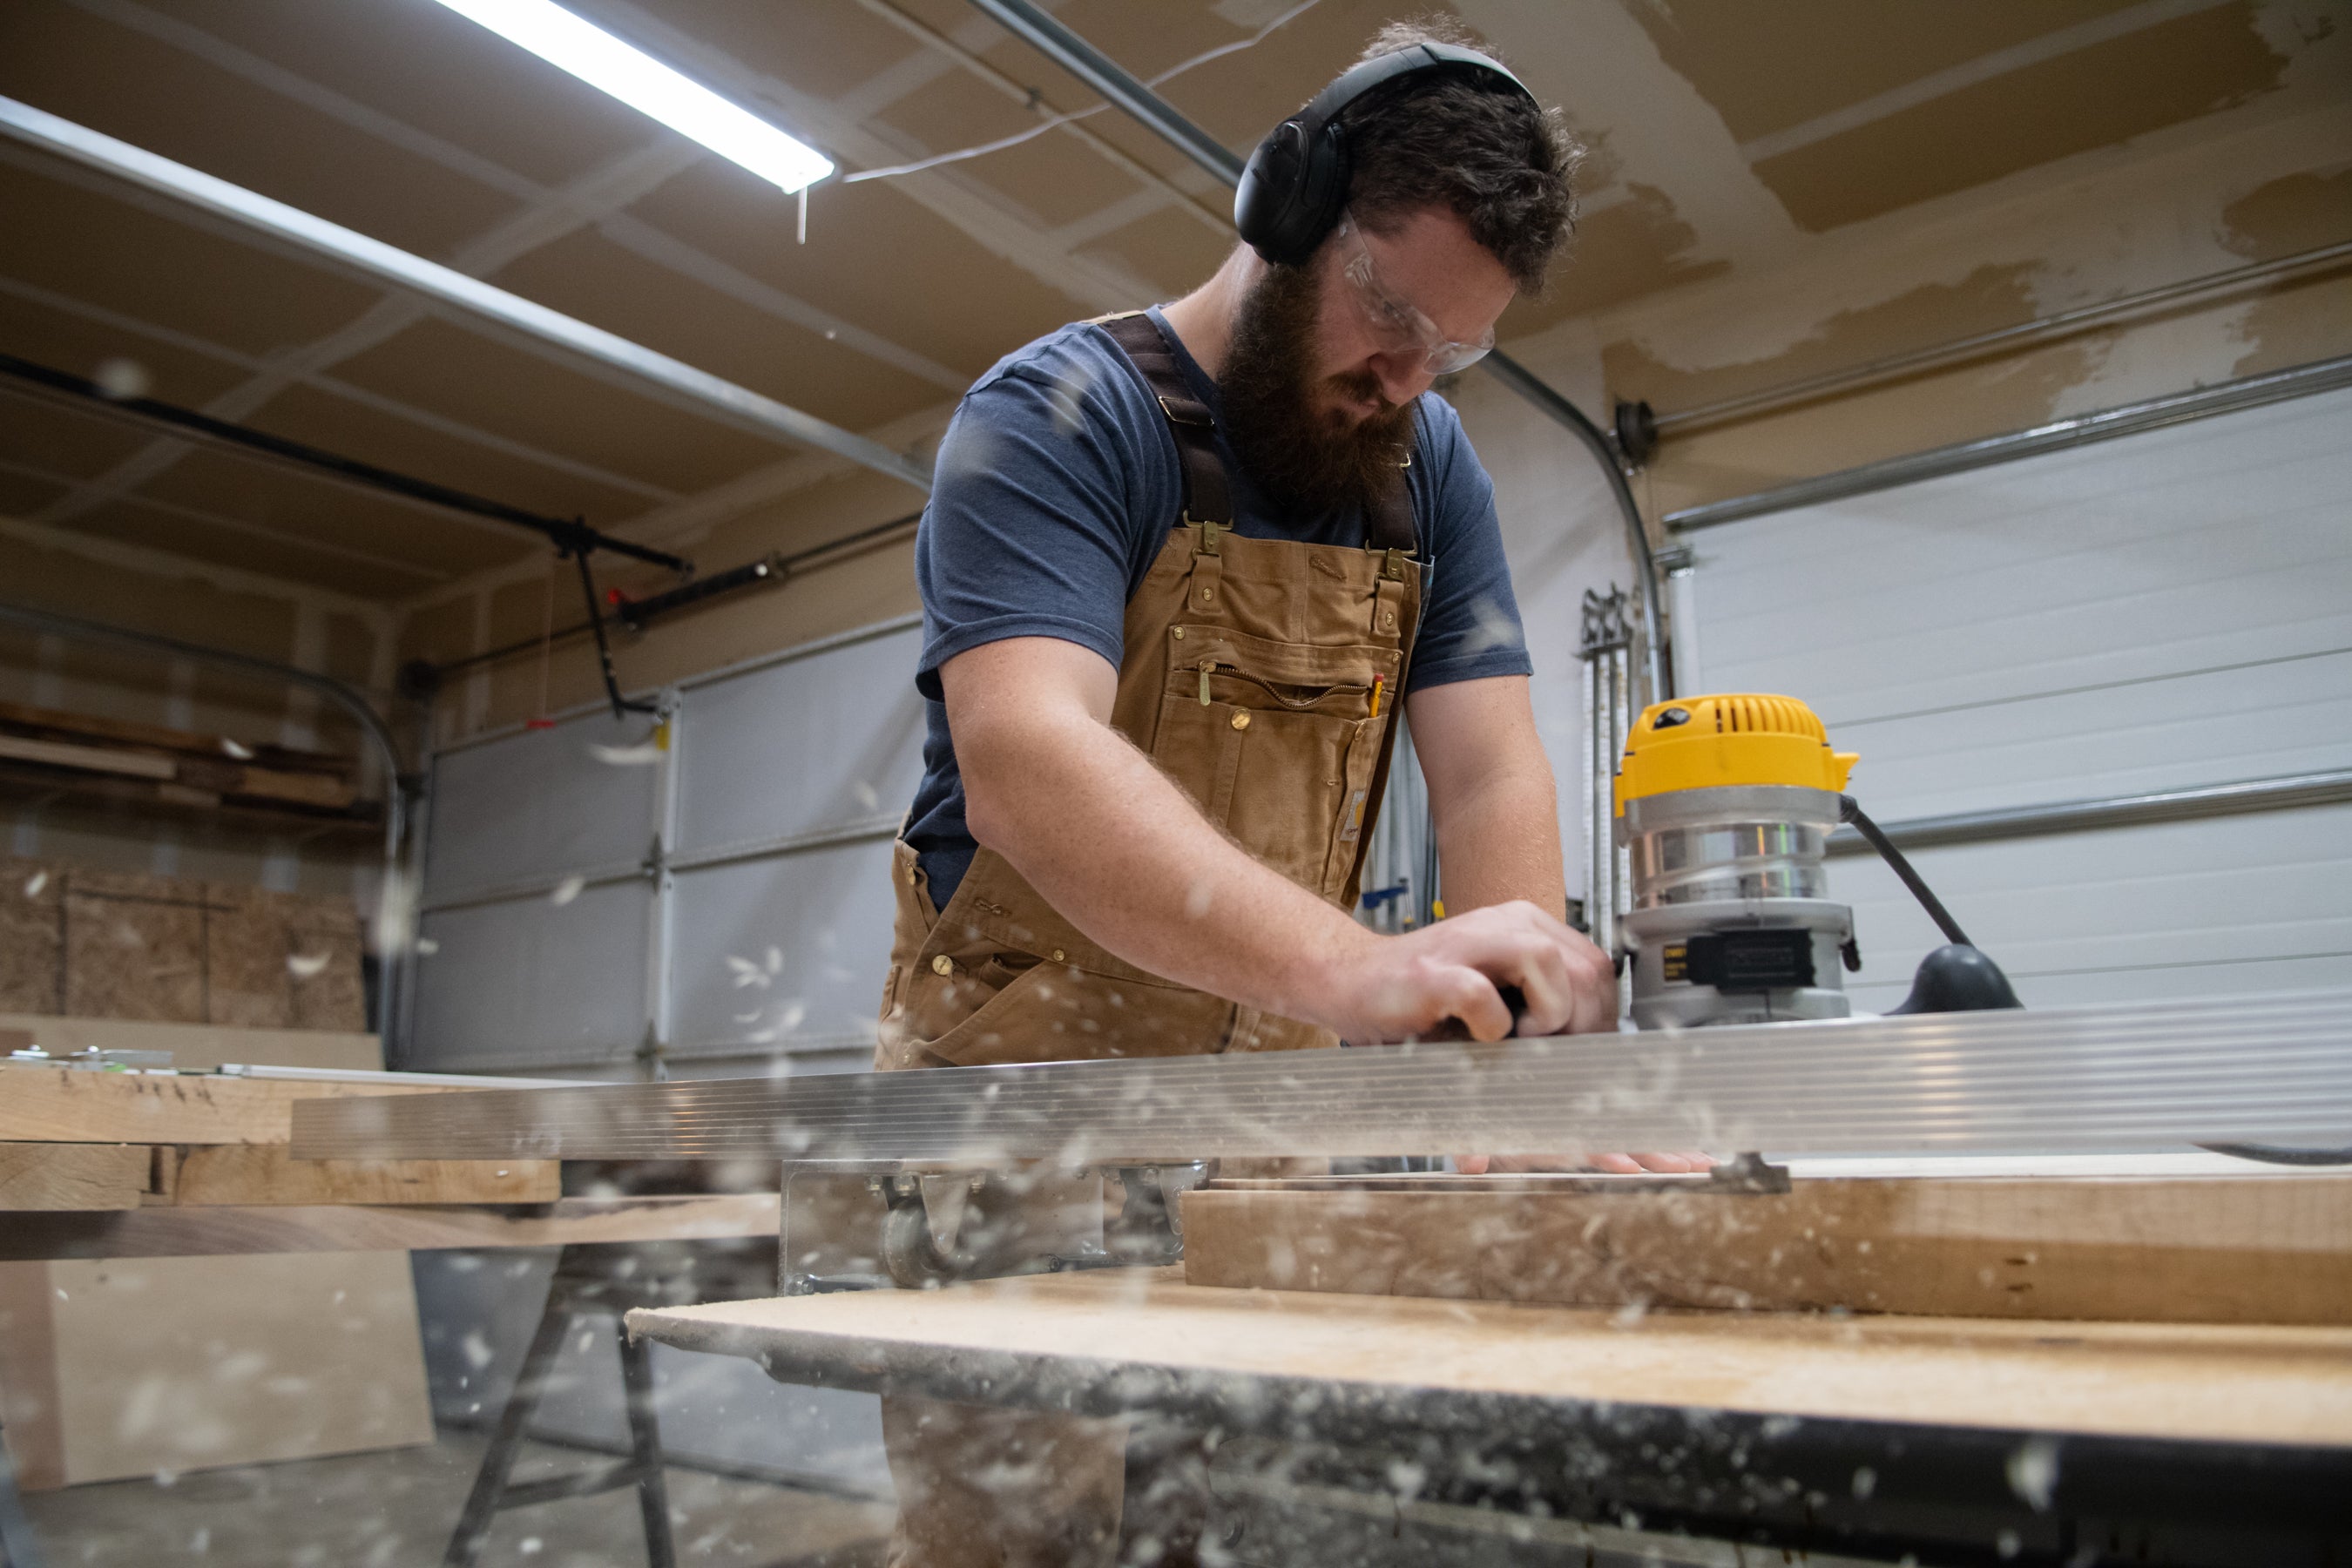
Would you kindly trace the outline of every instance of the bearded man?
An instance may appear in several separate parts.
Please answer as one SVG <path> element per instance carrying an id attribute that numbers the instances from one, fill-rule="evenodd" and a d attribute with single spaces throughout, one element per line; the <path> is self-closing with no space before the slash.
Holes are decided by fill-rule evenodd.
<path id="1" fill-rule="evenodd" d="M 1436 383 L 1491 348 L 1496 320 L 1519 290 L 1538 289 L 1572 230 L 1574 143 L 1513 77 L 1455 37 L 1416 25 L 1386 29 L 1358 65 L 1259 150 L 1236 205 L 1244 242 L 1201 288 L 1167 307 L 1062 329 L 1000 362 L 966 395 L 943 443 L 916 552 L 927 628 L 917 683 L 929 703 L 926 771 L 894 862 L 898 921 L 876 1064 L 882 1069 L 1320 1047 L 1425 1037 L 1451 1018 L 1487 1040 L 1515 1027 L 1498 986 L 1519 989 L 1528 1035 L 1615 1027 L 1617 990 L 1611 961 L 1568 924 L 1554 783 L 1533 722 L 1527 656 L 1488 479 Z M 1109 1563 L 1116 1554 L 1123 1490 L 1121 1425 L 891 1399 L 884 1421 L 902 1509 L 890 1562 L 897 1565 Z M 1450 918 L 1403 935 L 1376 934 L 1351 918 L 1400 710 L 1409 716 L 1436 827 Z M 1653 1169 L 1696 1168 L 1677 1156 L 1640 1156 Z"/>

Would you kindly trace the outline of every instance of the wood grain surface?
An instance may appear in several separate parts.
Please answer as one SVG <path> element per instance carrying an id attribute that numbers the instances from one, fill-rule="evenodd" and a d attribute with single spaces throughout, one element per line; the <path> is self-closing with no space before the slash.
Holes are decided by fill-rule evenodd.
<path id="1" fill-rule="evenodd" d="M 290 1105 L 301 1099 L 468 1090 L 453 1086 L 248 1079 L 188 1073 L 119 1073 L 9 1063 L 0 1065 L 0 1140 L 169 1144 L 285 1144 L 290 1140 Z"/>
<path id="2" fill-rule="evenodd" d="M 1627 1310 L 1186 1286 L 1175 1270 L 1133 1269 L 997 1280 L 929 1291 L 860 1291 L 630 1312 L 631 1331 L 680 1348 L 777 1360 L 795 1379 L 879 1392 L 1088 1410 L 1127 1388 L 1189 1386 L 1244 1414 L 1278 1380 L 1303 1380 L 1328 1399 L 1465 1394 L 1851 1419 L 2184 1439 L 2352 1446 L 2352 1330 L 2087 1322 L 2065 1328 L 1982 1320 Z"/>
<path id="3" fill-rule="evenodd" d="M 1875 1312 L 2024 1319 L 2352 1324 L 2352 1175 L 2292 1177 L 1799 1180 L 1788 1194 L 1730 1195 L 1706 1191 L 1541 1190 L 1539 1182 L 1440 1179 L 1419 1190 L 1314 1189 L 1269 1183 L 1196 1189 L 1182 1198 L 1186 1278 L 1192 1285 L 1587 1305 Z"/>
<path id="4" fill-rule="evenodd" d="M 560 1247 L 570 1244 L 772 1237 L 778 1229 L 779 1203 L 775 1194 L 751 1194 L 565 1199 L 545 1204 L 492 1206 L 364 1205 L 151 1206 L 126 1212 L 15 1215 L 0 1229 L 0 1260 L 24 1260 L 460 1248 Z"/>
<path id="5" fill-rule="evenodd" d="M 149 1184 L 152 1151 L 139 1145 L 0 1142 L 0 1211 L 63 1211 L 122 1210 L 139 1207 Z"/>

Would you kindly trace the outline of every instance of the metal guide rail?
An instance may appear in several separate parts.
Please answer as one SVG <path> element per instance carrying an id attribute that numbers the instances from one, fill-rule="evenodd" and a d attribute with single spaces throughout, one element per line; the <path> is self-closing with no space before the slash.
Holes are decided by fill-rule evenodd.
<path id="1" fill-rule="evenodd" d="M 976 1165 L 1041 1160 L 1075 1168 L 1225 1157 L 1508 1152 L 1572 1154 L 1625 1149 L 1765 1149 L 1786 1154 L 2130 1151 L 2213 1142 L 2342 1145 L 2352 1131 L 2352 991 L 2268 998 L 1871 1018 L 1460 1044 L 1425 1043 L 1318 1052 L 1159 1058 L 897 1073 L 751 1079 L 301 1101 L 294 1107 L 292 1152 L 298 1158 L 576 1159 L 737 1158 L 934 1162 Z"/>

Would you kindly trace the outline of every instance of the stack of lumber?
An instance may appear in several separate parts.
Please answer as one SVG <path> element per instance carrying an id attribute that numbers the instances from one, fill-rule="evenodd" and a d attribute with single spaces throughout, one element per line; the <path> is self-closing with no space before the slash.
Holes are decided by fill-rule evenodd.
<path id="1" fill-rule="evenodd" d="M 352 758 L 276 745 L 239 743 L 220 736 L 0 701 L 0 782 L 149 807 L 297 817 L 319 824 L 366 826 L 382 821 L 382 805 L 359 801 Z"/>
<path id="2" fill-rule="evenodd" d="M 1223 1180 L 1184 1194 L 1185 1278 L 1192 1285 L 1607 1307 L 1876 1313 L 2038 1320 L 2352 1325 L 2352 1173 L 2263 1173 L 2251 1165 L 2242 1175 L 1799 1178 L 1785 1194 L 1727 1194 L 1695 1177 L 1685 1181 L 1535 1176 Z"/>
<path id="3" fill-rule="evenodd" d="M 357 1031 L 362 1027 L 362 926 L 350 900 L 275 892 L 247 886 L 98 871 L 22 858 L 0 858 L 0 1015 L 64 1015 L 79 1019 L 128 1019 L 250 1028 Z"/>

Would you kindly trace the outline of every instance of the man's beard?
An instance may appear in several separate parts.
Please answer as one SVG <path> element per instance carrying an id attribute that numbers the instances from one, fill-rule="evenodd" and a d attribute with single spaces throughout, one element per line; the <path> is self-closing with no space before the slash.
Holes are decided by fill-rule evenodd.
<path id="1" fill-rule="evenodd" d="M 1376 378 L 1362 372 L 1312 382 L 1321 286 L 1309 268 L 1274 266 L 1249 289 L 1236 311 L 1224 366 L 1218 379 L 1228 437 L 1243 468 L 1269 498 L 1296 516 L 1316 519 L 1347 507 L 1366 508 L 1397 484 L 1412 439 L 1412 405 L 1387 405 Z M 1352 401 L 1380 401 L 1381 411 L 1357 422 L 1317 397 L 1327 391 Z"/>

